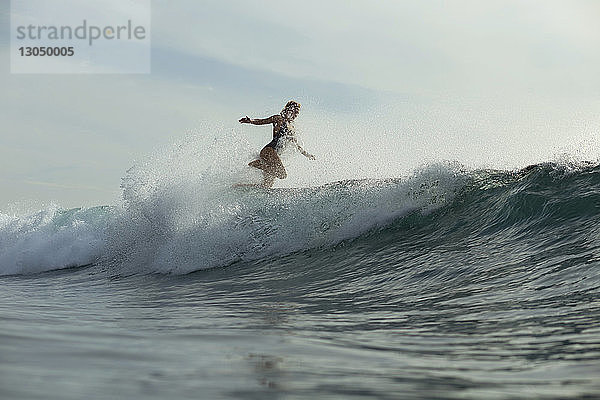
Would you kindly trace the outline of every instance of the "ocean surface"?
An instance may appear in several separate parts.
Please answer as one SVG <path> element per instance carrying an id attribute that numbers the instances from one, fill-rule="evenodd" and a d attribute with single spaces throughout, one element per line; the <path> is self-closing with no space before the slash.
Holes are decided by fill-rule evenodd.
<path id="1" fill-rule="evenodd" d="M 594 163 L 537 164 L 518 171 L 472 170 L 451 163 L 430 165 L 402 178 L 349 180 L 308 188 L 266 190 L 233 188 L 201 175 L 204 185 L 184 185 L 186 175 L 156 174 L 149 168 L 132 168 L 123 180 L 123 205 L 71 210 L 52 205 L 29 214 L 0 213 L 0 399 L 402 399 L 600 398 L 600 166 Z"/>

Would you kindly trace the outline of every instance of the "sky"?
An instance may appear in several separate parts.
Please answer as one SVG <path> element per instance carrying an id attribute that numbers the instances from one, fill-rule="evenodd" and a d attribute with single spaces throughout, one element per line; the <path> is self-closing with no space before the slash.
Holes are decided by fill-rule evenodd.
<path id="1" fill-rule="evenodd" d="M 312 171 L 334 171 L 325 179 L 397 175 L 423 164 L 443 160 L 458 161 L 473 167 L 516 168 L 562 155 L 589 158 L 599 157 L 600 127 L 600 4 L 597 0 L 453 1 L 266 1 L 153 0 L 151 4 L 151 74 L 14 74 L 10 72 L 10 1 L 0 1 L 0 212 L 18 204 L 54 202 L 68 208 L 118 203 L 121 195 L 120 182 L 128 168 L 159 149 L 168 148 L 192 135 L 208 140 L 232 132 L 244 136 L 257 150 L 268 141 L 269 130 L 249 130 L 236 122 L 242 116 L 262 117 L 277 113 L 288 99 L 297 99 L 304 105 L 298 121 L 306 145 L 319 159 Z M 103 1 L 89 2 L 90 12 L 105 12 Z M 308 183 L 292 175 L 285 184 Z"/>

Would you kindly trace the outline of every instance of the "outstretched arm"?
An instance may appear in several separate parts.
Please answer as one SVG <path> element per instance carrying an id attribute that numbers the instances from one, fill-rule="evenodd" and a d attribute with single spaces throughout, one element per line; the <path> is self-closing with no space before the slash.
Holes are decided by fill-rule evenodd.
<path id="1" fill-rule="evenodd" d="M 240 123 L 247 123 L 255 125 L 260 125 L 271 124 L 275 122 L 275 118 L 279 117 L 275 115 L 264 119 L 251 119 L 247 116 L 239 120 Z"/>
<path id="2" fill-rule="evenodd" d="M 296 139 L 294 139 L 294 143 L 301 154 L 308 158 L 312 160 L 316 160 L 315 156 L 309 153 L 301 147 Z"/>

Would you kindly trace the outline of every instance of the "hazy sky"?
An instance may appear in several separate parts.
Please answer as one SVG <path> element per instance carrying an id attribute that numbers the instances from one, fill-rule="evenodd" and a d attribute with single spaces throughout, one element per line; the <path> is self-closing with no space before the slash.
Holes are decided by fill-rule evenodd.
<path id="1" fill-rule="evenodd" d="M 246 114 L 258 117 L 278 112 L 285 100 L 295 98 L 302 101 L 307 142 L 317 154 L 330 152 L 341 143 L 350 142 L 344 155 L 360 159 L 361 145 L 378 145 L 379 162 L 395 163 L 404 152 L 412 152 L 414 164 L 435 157 L 485 163 L 503 152 L 508 165 L 543 161 L 553 149 L 574 148 L 589 141 L 593 155 L 600 128 L 600 4 L 597 0 L 481 1 L 341 1 L 242 1 L 156 0 L 152 2 L 152 74 L 142 75 L 22 75 L 10 73 L 9 37 L 10 13 L 9 0 L 1 0 L 0 77 L 0 210 L 14 203 L 55 201 L 66 207 L 115 203 L 119 196 L 120 179 L 130 166 L 156 149 L 170 145 L 191 132 L 209 137 L 218 133 L 204 129 L 207 124 L 223 130 L 240 129 L 236 119 Z M 258 148 L 267 141 L 268 131 L 251 138 Z M 318 136 L 327 128 L 327 139 Z"/>

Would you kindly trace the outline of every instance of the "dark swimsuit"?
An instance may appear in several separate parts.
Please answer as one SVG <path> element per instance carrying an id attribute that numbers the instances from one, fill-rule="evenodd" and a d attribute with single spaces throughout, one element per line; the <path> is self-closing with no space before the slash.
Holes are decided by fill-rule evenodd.
<path id="1" fill-rule="evenodd" d="M 292 138 L 293 134 L 292 130 L 291 130 L 285 121 L 278 132 L 274 133 L 272 141 L 268 143 L 265 147 L 270 147 L 274 149 L 278 154 L 282 150 L 288 141 Z"/>

